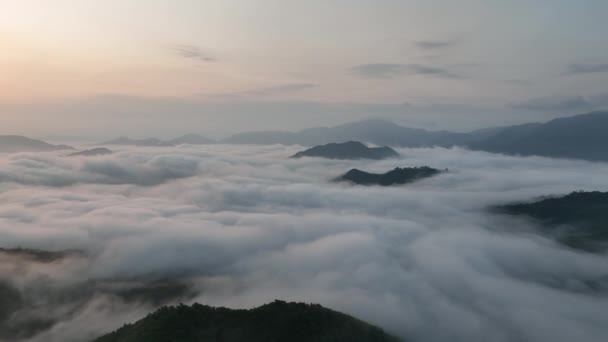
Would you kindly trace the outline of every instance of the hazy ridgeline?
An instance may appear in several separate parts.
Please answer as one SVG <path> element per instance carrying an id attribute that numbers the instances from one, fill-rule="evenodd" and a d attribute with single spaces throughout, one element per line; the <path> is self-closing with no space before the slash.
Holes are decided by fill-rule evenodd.
<path id="1" fill-rule="evenodd" d="M 608 164 L 534 157 L 510 157 L 455 148 L 398 149 L 400 157 L 383 160 L 331 160 L 316 158 L 289 159 L 303 147 L 226 145 L 186 146 L 174 147 L 122 147 L 107 156 L 69 157 L 63 152 L 4 154 L 0 160 L 0 239 L 3 247 L 23 247 L 54 251 L 79 250 L 56 258 L 1 254 L 0 273 L 4 291 L 21 300 L 10 300 L 2 331 L 29 341 L 80 341 L 92 339 L 142 317 L 161 304 L 183 302 L 248 309 L 277 299 L 318 303 L 365 320 L 409 341 L 604 341 L 608 335 L 608 262 L 606 254 L 592 254 L 565 247 L 528 219 L 494 214 L 487 207 L 532 199 L 542 195 L 565 194 L 575 190 L 608 190 Z M 451 170 L 407 185 L 391 187 L 363 187 L 331 181 L 352 168 L 380 174 L 398 167 L 424 166 Z"/>

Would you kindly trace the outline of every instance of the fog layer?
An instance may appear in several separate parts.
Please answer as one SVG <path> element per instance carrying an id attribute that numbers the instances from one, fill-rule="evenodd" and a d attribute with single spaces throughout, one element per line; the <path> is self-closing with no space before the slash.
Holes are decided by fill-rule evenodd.
<path id="1" fill-rule="evenodd" d="M 160 148 L 119 148 L 113 155 L 75 158 L 53 152 L 33 154 L 5 154 L 0 157 L 0 247 L 23 247 L 47 250 L 80 250 L 84 252 L 49 262 L 3 256 L 0 279 L 23 295 L 25 304 L 12 316 L 24 320 L 36 315 L 53 323 L 22 339 L 33 341 L 82 341 L 99 335 L 143 316 L 159 304 L 149 299 L 125 297 L 116 289 L 162 281 L 184 283 L 189 289 L 171 300 L 244 308 L 256 306 L 276 299 L 313 302 L 354 315 L 411 341 L 605 341 L 608 337 L 608 256 L 571 250 L 536 232 L 533 222 L 487 213 L 488 206 L 578 190 L 608 190 L 608 164 L 530 157 L 510 157 L 458 149 L 402 149 L 400 158 L 381 161 L 343 161 L 312 158 L 289 159 L 299 147 L 218 145 L 200 147 L 184 146 Z M 424 165 L 449 171 L 410 185 L 394 187 L 360 187 L 330 181 L 352 168 L 381 173 L 399 167 Z"/>

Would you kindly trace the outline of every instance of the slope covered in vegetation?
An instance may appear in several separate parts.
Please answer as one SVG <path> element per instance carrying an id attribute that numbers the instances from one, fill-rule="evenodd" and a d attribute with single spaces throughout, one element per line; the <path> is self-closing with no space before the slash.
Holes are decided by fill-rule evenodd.
<path id="1" fill-rule="evenodd" d="M 198 304 L 190 306 L 182 305 L 174 307 L 164 307 L 133 324 L 128 324 L 114 332 L 99 338 L 94 342 L 168 342 L 172 341 L 189 342 L 230 342 L 234 341 L 261 342 L 281 342 L 285 341 L 296 342 L 314 341 L 341 342 L 395 342 L 399 340 L 385 333 L 380 329 L 347 315 L 316 305 L 276 301 L 250 310 L 236 310 L 225 308 L 216 308 Z"/>

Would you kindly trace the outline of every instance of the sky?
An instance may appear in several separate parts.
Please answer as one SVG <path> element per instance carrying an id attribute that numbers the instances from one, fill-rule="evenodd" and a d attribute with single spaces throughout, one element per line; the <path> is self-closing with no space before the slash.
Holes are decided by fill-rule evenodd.
<path id="1" fill-rule="evenodd" d="M 0 0 L 0 100 L 1 134 L 51 136 L 110 137 L 120 135 L 165 137 L 189 132 L 220 136 L 245 130 L 279 129 L 290 130 L 343 123 L 376 116 L 409 126 L 464 131 L 482 127 L 534 121 L 608 108 L 608 46 L 606 42 L 608 3 L 602 0 L 547 0 L 529 1 L 465 0 L 461 1 L 333 0 L 289 1 L 281 0 L 238 1 L 172 0 L 54 0 Z"/>

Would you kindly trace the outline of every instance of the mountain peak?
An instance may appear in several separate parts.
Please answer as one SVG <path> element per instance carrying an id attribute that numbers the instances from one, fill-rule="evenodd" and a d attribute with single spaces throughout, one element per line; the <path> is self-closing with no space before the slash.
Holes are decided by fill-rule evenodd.
<path id="1" fill-rule="evenodd" d="M 348 141 L 343 143 L 331 143 L 323 145 L 319 145 L 306 150 L 299 152 L 292 156 L 292 158 L 309 157 L 319 157 L 333 159 L 382 159 L 400 156 L 399 154 L 388 146 L 380 147 L 373 147 L 371 148 L 360 142 L 356 141 Z"/>
<path id="2" fill-rule="evenodd" d="M 347 181 L 355 184 L 364 185 L 380 185 L 385 186 L 396 185 L 400 185 L 414 182 L 421 179 L 431 177 L 441 173 L 441 171 L 427 166 L 422 167 L 398 168 L 394 169 L 382 174 L 369 173 L 358 169 L 352 169 L 340 177 L 336 178 L 336 181 Z"/>
<path id="3" fill-rule="evenodd" d="M 126 325 L 114 332 L 98 338 L 95 342 L 161 341 L 224 341 L 228 342 L 245 341 L 255 342 L 260 341 L 284 341 L 303 342 L 307 341 L 362 342 L 395 342 L 399 340 L 376 327 L 345 314 L 329 309 L 317 304 L 298 303 L 275 300 L 274 302 L 249 310 L 207 306 L 196 303 L 191 306 L 184 305 L 165 307 L 132 324 Z"/>

